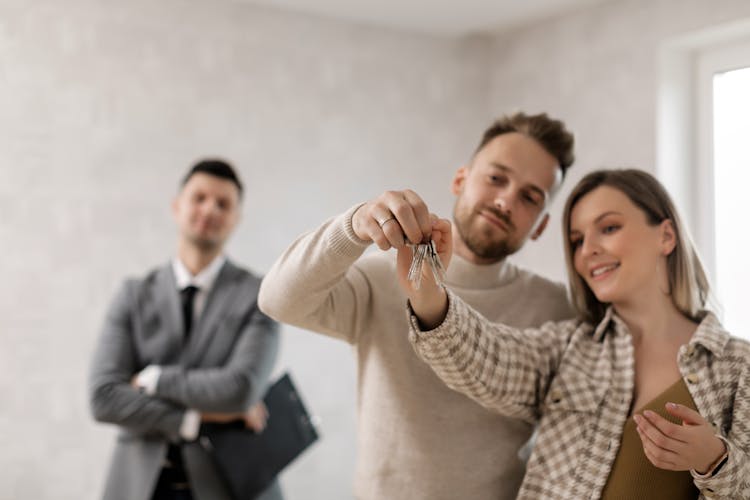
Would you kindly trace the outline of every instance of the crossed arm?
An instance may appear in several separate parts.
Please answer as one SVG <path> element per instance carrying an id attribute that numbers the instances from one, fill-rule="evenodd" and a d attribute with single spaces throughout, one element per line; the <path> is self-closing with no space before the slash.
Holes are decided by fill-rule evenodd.
<path id="1" fill-rule="evenodd" d="M 260 400 L 278 348 L 277 324 L 255 309 L 244 319 L 229 358 L 223 366 L 210 368 L 185 369 L 179 366 L 162 366 L 155 394 L 148 395 L 133 384 L 133 378 L 143 367 L 138 364 L 138 356 L 132 334 L 133 325 L 130 310 L 130 287 L 126 284 L 120 290 L 107 314 L 103 331 L 92 362 L 90 380 L 90 396 L 92 412 L 96 420 L 119 425 L 138 435 L 158 434 L 173 440 L 179 439 L 182 424 L 188 410 L 198 411 L 203 421 L 225 421 L 243 418 L 248 425 L 261 428 L 265 422 L 265 408 L 253 408 Z"/>

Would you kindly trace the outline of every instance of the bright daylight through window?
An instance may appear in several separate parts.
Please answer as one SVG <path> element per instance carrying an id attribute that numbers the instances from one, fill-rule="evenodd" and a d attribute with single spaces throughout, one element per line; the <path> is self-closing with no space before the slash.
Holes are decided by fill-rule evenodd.
<path id="1" fill-rule="evenodd" d="M 750 209 L 750 131 L 747 124 L 750 116 L 750 67 L 716 74 L 713 79 L 714 158 L 716 274 L 715 278 L 716 292 L 724 313 L 723 324 L 732 334 L 750 339 L 750 323 L 747 318 L 747 299 L 750 280 L 750 260 L 746 257 L 750 251 L 750 226 L 747 220 Z"/>

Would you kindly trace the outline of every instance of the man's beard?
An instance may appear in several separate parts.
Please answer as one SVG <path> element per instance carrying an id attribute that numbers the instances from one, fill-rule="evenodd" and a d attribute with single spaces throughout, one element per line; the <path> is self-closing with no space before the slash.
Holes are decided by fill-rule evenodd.
<path id="1" fill-rule="evenodd" d="M 454 208 L 454 221 L 457 232 L 468 249 L 479 258 L 498 261 L 516 252 L 519 247 L 510 243 L 507 236 L 495 240 L 491 239 L 491 234 L 487 231 L 480 230 L 472 227 L 472 222 L 480 216 L 475 211 L 470 208 L 463 210 L 457 202 Z M 486 208 L 496 217 L 502 220 L 511 231 L 514 227 L 508 216 L 492 208 Z"/>
<path id="2" fill-rule="evenodd" d="M 187 235 L 188 241 L 202 252 L 210 253 L 214 251 L 221 246 L 221 242 L 214 239 L 206 238 L 193 235 Z"/>

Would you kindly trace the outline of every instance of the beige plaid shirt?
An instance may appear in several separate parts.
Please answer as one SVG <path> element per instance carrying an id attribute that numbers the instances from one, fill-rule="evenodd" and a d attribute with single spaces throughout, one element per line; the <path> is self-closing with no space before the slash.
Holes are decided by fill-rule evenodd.
<path id="1" fill-rule="evenodd" d="M 634 361 L 632 344 L 626 325 L 610 308 L 598 327 L 576 320 L 546 324 L 537 329 L 520 330 L 490 322 L 448 290 L 449 310 L 443 323 L 433 331 L 420 331 L 416 317 L 410 314 L 410 338 L 417 352 L 450 387 L 468 395 L 483 405 L 502 414 L 539 424 L 538 435 L 518 499 L 592 499 L 600 497 L 618 450 L 624 425 L 628 416 L 634 389 Z M 714 424 L 718 435 L 726 442 L 729 450 L 728 461 L 713 477 L 706 477 L 691 471 L 702 498 L 750 499 L 750 343 L 729 336 L 713 314 L 706 312 L 691 341 L 679 349 L 678 361 L 679 369 L 702 416 Z"/>

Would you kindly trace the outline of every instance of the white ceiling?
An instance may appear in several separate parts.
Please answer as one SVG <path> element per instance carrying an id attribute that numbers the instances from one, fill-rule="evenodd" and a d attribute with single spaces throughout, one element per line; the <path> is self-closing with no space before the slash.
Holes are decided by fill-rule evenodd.
<path id="1" fill-rule="evenodd" d="M 378 26 L 445 36 L 461 36 L 489 31 L 498 31 L 525 24 L 581 8 L 614 0 L 234 0 L 238 2 L 282 9 L 293 12 L 309 14 Z"/>

